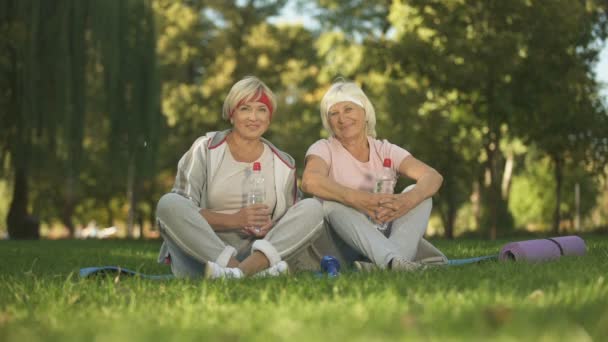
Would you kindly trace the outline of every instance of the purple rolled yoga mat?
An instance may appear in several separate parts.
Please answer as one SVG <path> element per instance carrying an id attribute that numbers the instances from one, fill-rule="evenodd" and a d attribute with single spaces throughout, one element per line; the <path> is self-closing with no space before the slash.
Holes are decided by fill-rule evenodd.
<path id="1" fill-rule="evenodd" d="M 552 238 L 531 240 L 509 243 L 502 248 L 499 254 L 499 260 L 534 261 L 542 261 L 559 259 L 561 256 L 574 255 L 583 256 L 586 252 L 586 246 L 584 240 L 577 236 L 565 236 Z"/>

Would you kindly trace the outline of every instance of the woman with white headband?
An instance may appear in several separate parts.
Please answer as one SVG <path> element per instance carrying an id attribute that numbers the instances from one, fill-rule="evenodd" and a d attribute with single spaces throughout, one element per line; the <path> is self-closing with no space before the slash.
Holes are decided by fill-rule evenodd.
<path id="1" fill-rule="evenodd" d="M 331 86 L 321 101 L 320 111 L 323 124 L 330 134 L 330 138 L 319 140 L 308 149 L 302 183 L 302 189 L 323 201 L 324 214 L 329 227 L 326 237 L 331 237 L 332 243 L 325 241 L 315 244 L 325 253 L 334 253 L 342 261 L 349 264 L 354 261 L 355 267 L 364 271 L 378 268 L 396 270 L 415 270 L 426 264 L 445 264 L 448 258 L 422 238 L 427 226 L 432 207 L 431 198 L 442 185 L 442 176 L 434 169 L 415 158 L 406 150 L 385 140 L 376 139 L 374 107 L 359 86 L 351 82 L 339 81 Z M 392 161 L 390 166 L 396 174 L 412 179 L 417 183 L 396 194 L 373 193 L 376 178 L 383 170 L 385 158 Z M 388 229 L 380 231 L 376 226 L 389 222 Z"/>
<path id="2" fill-rule="evenodd" d="M 173 274 L 178 277 L 236 278 L 252 275 L 274 276 L 288 272 L 288 263 L 307 247 L 321 233 L 323 225 L 323 214 L 321 205 L 316 199 L 308 199 L 297 202 L 298 194 L 294 159 L 262 137 L 267 130 L 277 107 L 274 94 L 265 84 L 255 77 L 247 77 L 233 85 L 224 102 L 222 117 L 233 125 L 232 129 L 219 132 L 210 132 L 196 140 L 192 146 L 179 161 L 176 178 L 172 191 L 159 200 L 156 211 L 157 223 L 164 241 L 158 261 L 170 264 Z M 259 163 L 264 180 L 265 194 L 263 203 L 247 205 L 245 188 L 254 163 Z M 297 261 L 297 266 L 302 267 L 301 262 Z"/>

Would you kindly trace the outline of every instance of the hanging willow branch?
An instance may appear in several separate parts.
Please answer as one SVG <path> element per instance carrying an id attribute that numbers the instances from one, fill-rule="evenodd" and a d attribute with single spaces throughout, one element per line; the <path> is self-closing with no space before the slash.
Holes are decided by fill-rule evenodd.
<path id="1" fill-rule="evenodd" d="M 14 191 L 22 193 L 13 197 L 21 201 L 16 207 L 11 204 L 11 212 L 16 218 L 12 225 L 19 225 L 28 214 L 28 170 L 38 170 L 36 177 L 44 177 L 55 167 L 55 173 L 63 174 L 65 186 L 61 187 L 68 226 L 78 195 L 78 181 L 82 160 L 87 109 L 87 51 L 97 51 L 103 70 L 104 93 L 94 95 L 102 97 L 110 125 L 108 140 L 119 170 L 134 167 L 134 191 L 141 180 L 152 173 L 161 116 L 159 109 L 159 87 L 156 64 L 154 17 L 148 1 L 134 0 L 72 0 L 50 1 L 28 0 L 5 0 L 0 5 L 1 33 L 7 33 L 0 38 L 0 68 L 7 91 L 0 96 L 0 103 L 7 108 L 0 118 L 3 128 L 0 140 L 3 164 L 9 160 L 16 175 L 26 179 L 25 185 Z"/>

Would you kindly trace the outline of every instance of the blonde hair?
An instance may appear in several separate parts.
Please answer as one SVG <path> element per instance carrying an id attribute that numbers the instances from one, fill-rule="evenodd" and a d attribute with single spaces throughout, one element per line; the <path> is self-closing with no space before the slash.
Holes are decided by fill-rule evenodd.
<path id="1" fill-rule="evenodd" d="M 320 104 L 320 114 L 324 128 L 333 136 L 335 135 L 329 124 L 328 115 L 329 110 L 332 105 L 338 102 L 347 101 L 353 102 L 360 106 L 364 109 L 366 121 L 366 131 L 367 135 L 376 138 L 376 132 L 375 128 L 376 124 L 376 117 L 374 108 L 368 98 L 359 86 L 353 82 L 343 80 L 339 80 L 333 84 L 325 94 Z"/>
<path id="2" fill-rule="evenodd" d="M 248 101 L 255 101 L 260 99 L 264 92 L 270 100 L 272 105 L 272 114 L 276 112 L 277 107 L 276 98 L 273 92 L 260 80 L 254 76 L 246 76 L 232 86 L 224 101 L 222 113 L 222 118 L 226 120 L 230 120 L 231 114 L 242 100 Z"/>

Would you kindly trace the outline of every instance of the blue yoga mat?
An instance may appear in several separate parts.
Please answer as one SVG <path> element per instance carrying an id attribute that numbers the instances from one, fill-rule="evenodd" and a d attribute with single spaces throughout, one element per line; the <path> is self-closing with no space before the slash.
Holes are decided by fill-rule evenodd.
<path id="1" fill-rule="evenodd" d="M 85 278 L 93 276 L 104 275 L 120 275 L 140 277 L 145 279 L 156 280 L 167 280 L 175 278 L 173 274 L 153 275 L 144 274 L 139 272 L 124 268 L 116 266 L 104 266 L 100 267 L 89 267 L 80 269 L 79 274 L 81 278 Z"/>
<path id="2" fill-rule="evenodd" d="M 489 260 L 498 260 L 498 254 L 494 255 L 490 255 L 471 258 L 459 259 L 454 259 L 448 260 L 448 265 L 453 266 L 463 265 L 467 264 L 476 263 Z"/>
<path id="3" fill-rule="evenodd" d="M 79 274 L 80 278 L 87 278 L 92 276 L 107 275 L 119 275 L 139 277 L 152 280 L 168 280 L 176 278 L 173 274 L 151 275 L 142 273 L 117 266 L 102 266 L 100 267 L 89 267 L 80 269 Z M 448 261 L 448 266 L 454 266 L 470 264 L 488 260 L 498 260 L 498 254 L 478 257 L 461 259 L 452 259 Z"/>

